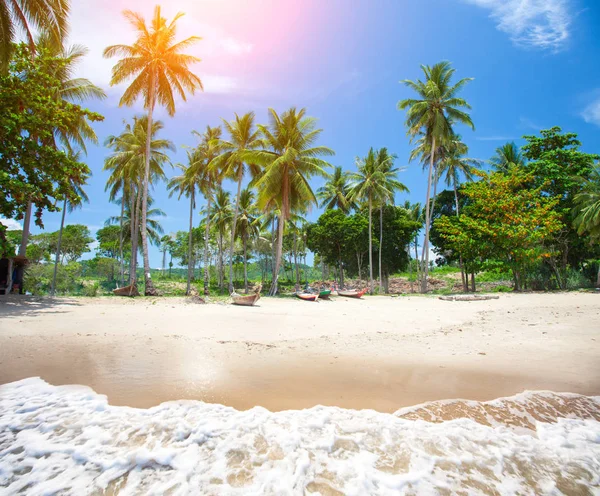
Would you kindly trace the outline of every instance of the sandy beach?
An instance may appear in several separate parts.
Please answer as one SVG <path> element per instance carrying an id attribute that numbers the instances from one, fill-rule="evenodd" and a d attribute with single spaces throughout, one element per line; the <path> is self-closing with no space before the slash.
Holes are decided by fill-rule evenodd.
<path id="1" fill-rule="evenodd" d="M 545 390 L 600 395 L 600 295 L 591 293 L 565 293 L 561 294 L 503 294 L 496 300 L 473 302 L 450 302 L 431 297 L 370 297 L 360 300 L 337 298 L 315 304 L 291 299 L 261 299 L 259 307 L 247 308 L 221 304 L 196 305 L 183 299 L 56 298 L 14 298 L 0 300 L 0 384 L 37 376 L 54 385 L 83 384 L 106 396 L 111 404 L 149 408 L 167 400 L 194 399 L 223 404 L 242 410 L 258 405 L 274 411 L 324 405 L 389 412 L 426 401 L 455 398 L 484 401 L 529 390 Z"/>

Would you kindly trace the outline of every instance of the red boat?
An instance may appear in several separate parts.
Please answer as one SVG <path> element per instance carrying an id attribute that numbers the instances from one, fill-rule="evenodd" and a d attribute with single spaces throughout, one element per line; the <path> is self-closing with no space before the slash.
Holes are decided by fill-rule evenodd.
<path id="1" fill-rule="evenodd" d="M 318 294 L 300 293 L 295 293 L 296 296 L 301 299 L 307 301 L 313 301 L 313 302 L 318 300 L 319 296 Z"/>
<path id="2" fill-rule="evenodd" d="M 360 291 L 354 290 L 338 290 L 338 295 L 341 296 L 353 298 L 360 298 L 366 293 L 368 289 L 366 288 Z"/>

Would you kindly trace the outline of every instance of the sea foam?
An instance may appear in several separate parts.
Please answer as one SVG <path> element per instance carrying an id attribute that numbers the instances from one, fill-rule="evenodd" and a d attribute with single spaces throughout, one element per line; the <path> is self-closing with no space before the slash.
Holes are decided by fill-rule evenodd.
<path id="1" fill-rule="evenodd" d="M 99 494 L 211 495 L 308 494 L 336 495 L 445 494 L 598 494 L 600 483 L 600 398 L 548 393 L 531 393 L 486 403 L 444 401 L 401 410 L 394 415 L 367 410 L 359 411 L 320 406 L 300 411 L 271 412 L 259 407 L 243 412 L 225 406 L 193 401 L 168 402 L 146 410 L 108 405 L 105 397 L 83 386 L 51 386 L 38 377 L 0 386 L 0 495 Z M 462 418 L 447 419 L 451 413 Z M 522 419 L 513 424 L 505 419 Z"/>

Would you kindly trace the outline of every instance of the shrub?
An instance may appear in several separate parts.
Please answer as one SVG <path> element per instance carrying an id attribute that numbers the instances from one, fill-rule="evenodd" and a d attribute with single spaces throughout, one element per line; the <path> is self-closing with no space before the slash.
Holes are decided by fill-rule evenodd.
<path id="1" fill-rule="evenodd" d="M 98 281 L 94 281 L 91 283 L 85 284 L 83 288 L 83 294 L 88 297 L 96 297 L 98 294 L 99 289 L 99 285 Z"/>

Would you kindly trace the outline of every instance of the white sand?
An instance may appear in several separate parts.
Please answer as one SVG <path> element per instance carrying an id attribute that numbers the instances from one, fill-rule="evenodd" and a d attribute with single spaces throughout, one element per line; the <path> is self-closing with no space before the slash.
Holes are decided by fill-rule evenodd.
<path id="1" fill-rule="evenodd" d="M 258 404 L 273 410 L 308 407 L 321 404 L 352 408 L 370 408 L 391 412 L 403 406 L 444 398 L 487 400 L 528 390 L 564 391 L 592 395 L 600 395 L 600 293 L 568 293 L 564 294 L 504 294 L 497 300 L 474 302 L 449 302 L 430 297 L 371 297 L 360 300 L 338 298 L 314 303 L 285 299 L 261 299 L 259 307 L 248 308 L 217 304 L 205 305 L 190 304 L 181 299 L 64 299 L 0 298 L 0 384 L 36 375 L 53 384 L 84 384 L 107 396 L 111 403 L 147 407 L 171 399 L 200 399 L 245 409 Z"/>

